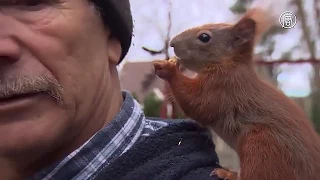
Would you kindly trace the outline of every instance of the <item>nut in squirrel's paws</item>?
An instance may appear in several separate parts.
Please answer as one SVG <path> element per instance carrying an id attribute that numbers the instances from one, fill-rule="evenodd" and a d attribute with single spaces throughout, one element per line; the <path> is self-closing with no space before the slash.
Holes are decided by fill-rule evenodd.
<path id="1" fill-rule="evenodd" d="M 217 168 L 215 169 L 211 172 L 210 176 L 216 175 L 219 179 L 226 180 L 238 180 L 238 177 L 236 172 L 233 172 L 229 170 L 222 168 Z"/>
<path id="2" fill-rule="evenodd" d="M 169 58 L 168 61 L 169 62 L 173 63 L 174 64 L 178 65 L 178 58 L 176 56 L 172 56 L 174 57 Z"/>
<path id="3" fill-rule="evenodd" d="M 153 65 L 154 65 L 155 70 L 155 74 L 160 78 L 165 80 L 169 80 L 176 74 L 177 70 L 177 61 L 176 61 L 172 59 L 170 61 L 170 59 L 168 60 L 158 60 L 154 61 Z"/>

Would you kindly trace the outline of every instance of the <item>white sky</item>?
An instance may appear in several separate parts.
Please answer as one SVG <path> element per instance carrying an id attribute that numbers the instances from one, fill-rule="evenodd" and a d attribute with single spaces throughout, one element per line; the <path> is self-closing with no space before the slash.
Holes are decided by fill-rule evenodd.
<path id="1" fill-rule="evenodd" d="M 157 56 L 152 56 L 148 53 L 142 50 L 142 46 L 157 50 L 163 49 L 163 40 L 162 36 L 165 36 L 167 25 L 167 13 L 168 9 L 167 0 L 130 0 L 131 2 L 133 16 L 135 28 L 134 29 L 134 35 L 130 51 L 124 61 L 128 61 L 132 62 L 139 61 L 151 61 L 158 58 L 163 58 L 163 55 Z M 173 19 L 171 36 L 174 36 L 180 32 L 188 28 L 206 23 L 233 22 L 237 19 L 229 9 L 229 8 L 236 0 L 172 0 L 173 8 L 172 17 Z M 304 64 L 306 65 L 287 65 L 282 68 L 283 73 L 278 78 L 280 86 L 289 96 L 307 96 L 310 92 L 309 78 L 311 69 L 310 65 Z M 285 35 L 279 35 L 275 37 L 277 41 L 276 46 L 277 50 L 273 53 L 271 58 L 274 59 L 280 58 L 283 53 L 288 51 L 295 46 L 301 44 L 301 32 L 298 18 L 298 24 Z M 300 48 L 292 52 L 292 56 L 297 59 L 300 58 L 308 58 L 308 54 L 305 53 L 303 48 Z M 313 0 L 306 0 L 306 9 L 311 9 Z M 310 12 L 309 18 L 310 20 L 309 24 L 314 24 L 316 22 Z M 170 49 L 171 55 L 174 55 L 172 49 Z M 287 10 L 295 10 L 293 8 Z"/>

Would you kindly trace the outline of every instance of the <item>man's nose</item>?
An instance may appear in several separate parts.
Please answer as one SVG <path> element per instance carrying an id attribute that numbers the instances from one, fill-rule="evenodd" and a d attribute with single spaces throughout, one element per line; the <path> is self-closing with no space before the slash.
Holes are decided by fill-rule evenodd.
<path id="1" fill-rule="evenodd" d="M 1 65 L 1 61 L 9 61 L 14 62 L 20 59 L 21 55 L 21 50 L 17 42 L 15 42 L 12 38 L 6 37 L 8 38 L 1 38 L 1 35 L 0 37 L 0 63 Z"/>
<path id="2" fill-rule="evenodd" d="M 8 22 L 13 20 L 12 19 L 0 14 L 0 62 L 2 65 L 3 61 L 14 62 L 20 59 L 21 55 L 21 47 L 18 42 L 14 35 L 14 29 L 12 26 L 13 23 Z"/>

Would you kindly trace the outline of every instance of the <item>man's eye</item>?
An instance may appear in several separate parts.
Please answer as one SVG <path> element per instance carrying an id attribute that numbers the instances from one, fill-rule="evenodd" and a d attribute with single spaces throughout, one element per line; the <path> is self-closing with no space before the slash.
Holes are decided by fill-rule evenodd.
<path id="1" fill-rule="evenodd" d="M 27 0 L 25 3 L 26 6 L 37 6 L 43 4 L 43 0 Z"/>
<path id="2" fill-rule="evenodd" d="M 21 2 L 17 4 L 17 7 L 22 10 L 33 11 L 37 11 L 42 9 L 48 4 L 47 0 L 24 0 L 26 1 L 21 1 Z"/>
<path id="3" fill-rule="evenodd" d="M 26 21 L 33 21 L 41 19 L 47 14 L 43 14 L 48 13 L 50 9 L 54 4 L 55 3 L 57 3 L 61 0 L 0 0 L 0 10 L 1 14 L 6 14 L 4 15 L 10 16 Z"/>
<path id="4" fill-rule="evenodd" d="M 15 1 L 10 0 L 6 0 L 2 1 L 0 0 L 0 6 L 35 6 L 46 3 L 46 1 L 49 1 L 47 0 L 13 0 Z"/>

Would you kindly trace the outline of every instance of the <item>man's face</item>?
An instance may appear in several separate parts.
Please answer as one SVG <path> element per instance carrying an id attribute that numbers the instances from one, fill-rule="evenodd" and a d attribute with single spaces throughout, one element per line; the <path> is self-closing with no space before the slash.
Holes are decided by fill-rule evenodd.
<path id="1" fill-rule="evenodd" d="M 111 65 L 109 50 L 113 46 L 119 47 L 119 44 L 109 44 L 108 38 L 110 33 L 104 28 L 100 18 L 96 13 L 92 5 L 85 0 L 0 0 L 0 143 L 0 156 L 1 156 L 37 148 L 49 148 L 58 146 L 60 142 L 66 142 L 76 138 L 85 127 L 89 126 L 100 101 L 108 90 L 111 77 L 110 68 L 115 66 L 115 62 Z M 120 57 L 120 50 L 118 55 Z"/>

